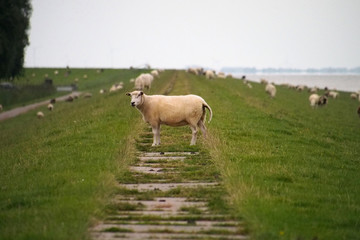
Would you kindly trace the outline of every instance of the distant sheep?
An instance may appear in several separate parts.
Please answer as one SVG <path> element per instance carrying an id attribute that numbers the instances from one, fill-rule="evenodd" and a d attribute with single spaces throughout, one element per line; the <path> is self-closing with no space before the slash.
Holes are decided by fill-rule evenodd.
<path id="1" fill-rule="evenodd" d="M 334 91 L 330 91 L 328 94 L 328 96 L 333 98 L 336 99 L 339 95 L 339 93 Z"/>
<path id="2" fill-rule="evenodd" d="M 302 92 L 300 91 L 304 91 L 306 87 L 305 85 L 298 85 L 297 87 L 296 85 L 296 90 Z"/>
<path id="3" fill-rule="evenodd" d="M 153 70 L 153 72 L 152 70 L 150 74 L 155 78 L 159 77 L 159 73 L 158 70 Z"/>
<path id="4" fill-rule="evenodd" d="M 56 99 L 54 98 L 50 100 L 50 102 L 51 104 L 55 104 L 56 103 Z"/>
<path id="5" fill-rule="evenodd" d="M 266 85 L 268 84 L 268 81 L 264 79 L 262 79 L 261 78 L 260 83 Z M 241 78 L 244 79 L 246 78 Z"/>
<path id="6" fill-rule="evenodd" d="M 274 98 L 276 94 L 276 88 L 273 84 L 269 83 L 268 83 L 265 88 L 266 93 L 267 93 L 272 97 L 270 98 Z"/>
<path id="7" fill-rule="evenodd" d="M 143 117 L 143 120 L 151 125 L 153 134 L 153 142 L 152 146 L 160 145 L 160 125 L 164 124 L 175 127 L 189 125 L 192 131 L 191 145 L 195 145 L 196 143 L 198 128 L 200 128 L 204 136 L 206 136 L 206 129 L 204 124 L 206 112 L 205 108 L 209 109 L 210 115 L 209 123 L 212 118 L 212 110 L 202 97 L 194 95 L 178 96 L 150 95 L 146 95 L 141 91 L 134 91 L 126 94 L 131 97 L 131 106 L 136 107 L 141 113 Z"/>
<path id="8" fill-rule="evenodd" d="M 357 93 L 351 93 L 350 96 L 351 99 L 355 99 L 355 101 L 358 97 Z"/>
<path id="9" fill-rule="evenodd" d="M 220 71 L 217 75 L 219 79 L 220 78 L 225 79 L 226 77 L 225 73 L 221 72 Z"/>
<path id="10" fill-rule="evenodd" d="M 120 90 L 123 89 L 123 82 L 118 83 L 120 84 L 116 84 L 112 85 L 112 86 L 109 90 L 109 92 L 115 92 Z"/>
<path id="11" fill-rule="evenodd" d="M 207 79 L 214 79 L 215 78 L 215 74 L 214 71 L 210 70 L 206 70 L 208 71 L 205 71 L 205 75 Z"/>
<path id="12" fill-rule="evenodd" d="M 84 93 L 83 97 L 86 98 L 91 98 L 92 97 L 92 93 Z"/>
<path id="13" fill-rule="evenodd" d="M 150 89 L 151 87 L 152 82 L 154 79 L 154 78 L 151 74 L 145 73 L 147 74 L 142 73 L 144 74 L 140 74 L 135 80 L 135 89 L 138 90 Z"/>
<path id="14" fill-rule="evenodd" d="M 309 96 L 310 106 L 314 107 L 317 106 L 321 106 L 327 104 L 327 97 L 325 96 L 321 96 L 321 97 L 317 94 L 313 94 Z"/>
<path id="15" fill-rule="evenodd" d="M 192 74 L 197 75 L 199 74 L 198 70 L 194 68 L 189 68 L 188 67 L 187 72 Z"/>
<path id="16" fill-rule="evenodd" d="M 40 111 L 38 113 L 37 111 L 37 116 L 39 119 L 44 118 L 44 113 Z"/>
<path id="17" fill-rule="evenodd" d="M 49 103 L 47 107 L 49 111 L 52 111 L 54 107 L 54 105 L 50 103 Z"/>
<path id="18" fill-rule="evenodd" d="M 247 87 L 251 89 L 253 88 L 251 84 L 249 83 L 247 83 Z"/>

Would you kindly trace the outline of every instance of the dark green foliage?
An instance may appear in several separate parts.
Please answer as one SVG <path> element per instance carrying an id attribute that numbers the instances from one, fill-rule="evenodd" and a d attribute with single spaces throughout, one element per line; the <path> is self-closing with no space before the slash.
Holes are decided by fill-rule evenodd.
<path id="1" fill-rule="evenodd" d="M 21 74 L 23 69 L 24 55 L 24 49 L 29 43 L 27 30 L 30 28 L 29 20 L 32 10 L 31 5 L 29 0 L 2 0 L 0 3 L 0 79 L 11 79 Z"/>

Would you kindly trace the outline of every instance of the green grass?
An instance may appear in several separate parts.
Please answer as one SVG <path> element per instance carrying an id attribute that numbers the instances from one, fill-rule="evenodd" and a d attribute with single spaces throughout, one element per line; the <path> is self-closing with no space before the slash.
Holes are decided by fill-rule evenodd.
<path id="1" fill-rule="evenodd" d="M 91 99 L 79 99 L 72 103 L 56 103 L 53 113 L 41 108 L 46 114 L 45 119 L 35 119 L 36 110 L 0 123 L 0 180 L 1 184 L 0 203 L 0 239 L 88 239 L 88 227 L 104 217 L 113 195 L 122 190 L 116 188 L 117 180 L 131 179 L 126 166 L 135 161 L 134 154 L 137 145 L 141 150 L 170 151 L 201 151 L 204 157 L 199 159 L 193 155 L 194 165 L 184 169 L 179 178 L 192 179 L 200 174 L 221 180 L 226 188 L 212 192 L 201 190 L 205 196 L 214 194 L 214 200 L 209 206 L 215 211 L 230 210 L 237 218 L 245 220 L 251 239 L 360 239 L 360 189 L 357 185 L 360 181 L 360 120 L 356 113 L 358 102 L 352 100 L 343 92 L 337 100 L 330 99 L 329 104 L 323 108 L 313 109 L 309 105 L 307 92 L 300 93 L 279 86 L 275 100 L 265 94 L 263 85 L 253 83 L 253 89 L 248 89 L 240 80 L 224 79 L 209 80 L 180 71 L 167 71 L 155 81 L 150 93 L 186 94 L 191 93 L 201 95 L 214 110 L 213 121 L 207 125 L 210 137 L 205 141 L 200 134 L 197 146 L 189 146 L 192 132 L 187 128 L 177 128 L 161 127 L 162 146 L 153 148 L 147 144 L 139 144 L 140 135 L 145 134 L 151 137 L 137 110 L 129 106 L 129 98 L 123 94 L 133 88 L 129 81 L 143 70 L 121 70 L 107 69 L 99 75 L 94 69 L 74 69 L 69 77 L 65 78 L 61 69 L 58 77 L 52 76 L 53 69 L 29 69 L 26 74 L 37 71 L 36 76 L 43 76 L 46 72 L 60 85 L 73 83 L 75 78 L 79 78 L 79 90 L 94 93 Z M 109 89 L 111 85 L 124 80 L 125 89 L 118 93 L 102 95 L 98 94 L 100 88 Z M 183 189 L 171 193 L 197 198 L 201 192 L 179 192 Z M 134 191 L 126 191 L 130 195 L 138 195 L 147 200 L 155 196 L 142 195 Z M 27 80 L 32 84 L 43 82 L 41 78 Z M 226 195 L 226 202 L 218 196 Z M 80 79 L 85 74 L 89 75 L 87 79 Z M 202 166 L 201 161 L 212 163 Z M 196 172 L 197 163 L 200 169 Z"/>

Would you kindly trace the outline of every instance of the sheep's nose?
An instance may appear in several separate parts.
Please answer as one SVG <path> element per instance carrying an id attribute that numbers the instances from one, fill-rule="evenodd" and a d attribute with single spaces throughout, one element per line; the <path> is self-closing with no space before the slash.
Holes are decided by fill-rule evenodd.
<path id="1" fill-rule="evenodd" d="M 134 106 L 135 106 L 135 102 L 131 102 L 131 105 Z"/>

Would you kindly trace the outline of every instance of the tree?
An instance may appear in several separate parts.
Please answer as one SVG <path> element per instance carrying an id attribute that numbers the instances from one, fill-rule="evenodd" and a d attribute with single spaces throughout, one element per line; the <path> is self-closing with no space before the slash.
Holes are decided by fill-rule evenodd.
<path id="1" fill-rule="evenodd" d="M 29 45 L 28 34 L 27 32 L 30 26 L 29 21 L 32 10 L 30 0 L 0 0 L 0 79 L 11 79 L 22 74 L 23 71 L 24 55 L 25 46 Z"/>

